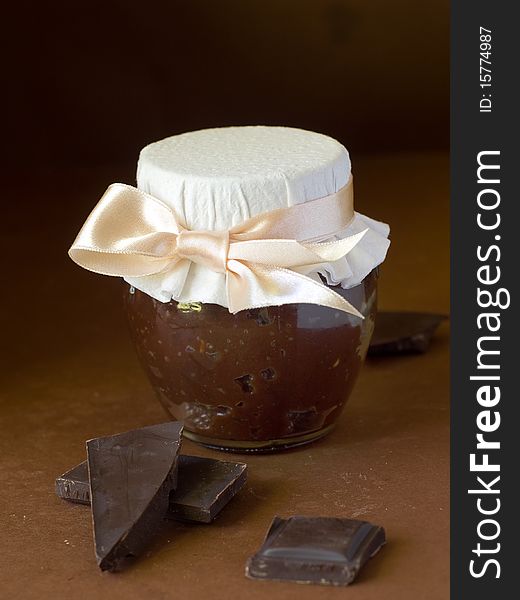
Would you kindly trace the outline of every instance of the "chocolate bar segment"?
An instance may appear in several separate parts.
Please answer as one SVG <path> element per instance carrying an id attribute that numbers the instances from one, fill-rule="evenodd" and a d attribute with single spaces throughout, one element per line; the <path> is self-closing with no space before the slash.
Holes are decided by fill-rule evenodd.
<path id="1" fill-rule="evenodd" d="M 247 464 L 230 462 L 194 456 L 180 455 L 178 459 L 178 476 L 177 489 L 171 491 L 167 518 L 196 522 L 211 523 L 222 509 L 240 490 L 247 481 Z M 85 461 L 56 479 L 56 494 L 61 498 L 77 503 L 90 504 L 90 495 L 87 464 Z"/>
<path id="2" fill-rule="evenodd" d="M 87 460 L 78 465 L 57 478 L 55 482 L 55 490 L 58 497 L 80 504 L 90 505 L 90 491 Z"/>
<path id="3" fill-rule="evenodd" d="M 181 422 L 169 422 L 102 438 L 87 441 L 87 456 L 90 485 L 90 493 L 96 555 L 99 567 L 103 570 L 118 571 L 127 559 L 139 555 L 162 522 L 168 508 L 170 491 L 177 486 L 177 461 L 183 427 Z"/>
<path id="4" fill-rule="evenodd" d="M 250 558 L 246 566 L 246 575 L 251 578 L 269 580 L 291 581 L 301 583 L 341 586 L 350 584 L 363 566 L 381 547 L 386 541 L 384 528 L 366 522 L 341 518 L 295 516 L 287 519 L 275 517 L 263 544 L 257 554 Z"/>
<path id="5" fill-rule="evenodd" d="M 211 459 L 185 455 L 180 457 L 177 489 L 170 495 L 170 505 L 167 517 L 182 520 L 210 523 L 222 509 L 238 492 L 245 484 L 247 477 L 247 465 L 240 463 L 228 462 Z"/>
<path id="6" fill-rule="evenodd" d="M 382 312 L 377 313 L 374 331 L 368 351 L 368 355 L 386 355 L 412 353 L 425 353 L 435 332 L 438 327 L 447 317 L 443 315 L 425 313 L 403 312 Z"/>

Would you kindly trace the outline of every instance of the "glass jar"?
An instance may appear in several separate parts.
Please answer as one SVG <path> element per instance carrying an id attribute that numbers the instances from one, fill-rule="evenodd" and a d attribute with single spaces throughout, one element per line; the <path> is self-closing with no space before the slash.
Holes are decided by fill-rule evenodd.
<path id="1" fill-rule="evenodd" d="M 214 304 L 160 302 L 131 287 L 126 287 L 125 304 L 132 337 L 140 360 L 160 401 L 171 417 L 184 421 L 186 437 L 210 447 L 234 451 L 272 451 L 308 443 L 325 435 L 332 430 L 353 388 L 366 354 L 374 326 L 377 298 L 377 268 L 357 286 L 347 290 L 337 287 L 332 288 L 354 305 L 365 316 L 364 321 L 344 312 L 312 304 L 294 304 L 242 311 L 234 315 L 225 308 Z"/>

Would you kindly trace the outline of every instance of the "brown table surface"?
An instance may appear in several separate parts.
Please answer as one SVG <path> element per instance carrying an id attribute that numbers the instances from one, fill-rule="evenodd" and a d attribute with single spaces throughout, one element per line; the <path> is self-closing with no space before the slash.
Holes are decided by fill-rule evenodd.
<path id="1" fill-rule="evenodd" d="M 327 598 L 416 600 L 449 598 L 449 494 L 448 323 L 441 327 L 427 355 L 369 359 L 336 430 L 324 440 L 291 452 L 258 456 L 230 455 L 208 450 L 185 440 L 184 453 L 247 461 L 250 471 L 248 484 L 212 525 L 169 524 L 144 557 L 128 570 L 117 575 L 99 572 L 94 559 L 89 508 L 65 503 L 54 496 L 54 478 L 85 458 L 84 440 L 158 422 L 166 419 L 133 354 L 121 309 L 121 285 L 117 280 L 91 274 L 73 265 L 65 253 L 84 217 L 110 181 L 124 178 L 132 184 L 128 169 L 119 167 L 102 171 L 40 174 L 37 178 L 18 177 L 3 191 L 14 208 L 5 216 L 0 250 L 4 258 L 1 321 L 2 342 L 0 472 L 0 596 L 5 598 L 216 599 L 322 599 Z M 355 162 L 357 209 L 392 224 L 393 243 L 381 277 L 380 308 L 448 313 L 448 157 L 436 155 L 404 156 L 358 157 Z M 258 548 L 274 515 L 294 514 L 343 516 L 370 520 L 387 528 L 388 543 L 348 589 L 247 580 L 244 575 L 245 560 Z"/>

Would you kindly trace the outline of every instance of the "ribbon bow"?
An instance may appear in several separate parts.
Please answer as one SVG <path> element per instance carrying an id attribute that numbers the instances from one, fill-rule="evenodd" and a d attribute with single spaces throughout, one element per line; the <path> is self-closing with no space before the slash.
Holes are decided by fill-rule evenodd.
<path id="1" fill-rule="evenodd" d="M 173 288 L 176 281 L 184 282 L 191 262 L 224 274 L 229 311 L 235 313 L 245 309 L 292 303 L 313 303 L 336 309 L 364 318 L 351 304 L 331 289 L 306 275 L 318 267 L 344 257 L 355 247 L 367 230 L 345 239 L 323 242 L 318 241 L 330 238 L 345 228 L 354 217 L 352 181 L 335 194 L 305 203 L 264 213 L 243 222 L 226 231 L 190 231 L 172 209 L 158 199 L 135 188 L 124 184 L 111 184 L 86 221 L 69 251 L 70 257 L 82 267 L 101 274 L 125 277 L 143 277 L 164 273 Z M 183 288 L 173 290 L 173 297 Z"/>

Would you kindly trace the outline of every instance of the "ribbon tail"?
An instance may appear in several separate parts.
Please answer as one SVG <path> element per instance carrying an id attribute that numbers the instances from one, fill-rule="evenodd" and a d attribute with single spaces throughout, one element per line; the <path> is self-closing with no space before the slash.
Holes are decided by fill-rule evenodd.
<path id="1" fill-rule="evenodd" d="M 274 305 L 282 305 L 296 303 L 309 303 L 323 306 L 348 313 L 363 319 L 363 315 L 351 304 L 341 296 L 326 286 L 314 280 L 307 276 L 285 268 L 241 262 L 234 260 L 229 260 L 226 281 L 226 287 L 229 310 L 234 314 L 242 310 Z"/>
<path id="2" fill-rule="evenodd" d="M 313 271 L 323 267 L 326 271 L 327 266 L 349 255 L 354 248 L 357 247 L 362 238 L 368 233 L 368 228 L 356 234 L 343 239 L 326 242 L 307 244 L 301 244 L 307 249 L 313 252 L 316 256 L 316 261 L 313 263 L 290 267 L 295 271 L 307 275 Z"/>
<path id="3" fill-rule="evenodd" d="M 353 248 L 357 246 L 361 239 L 366 235 L 369 230 L 366 228 L 360 232 L 342 239 L 337 239 L 327 242 L 323 242 L 307 244 L 302 244 L 308 249 L 314 252 L 321 260 L 321 262 L 332 262 L 338 260 L 351 252 Z"/>
<path id="4" fill-rule="evenodd" d="M 301 243 L 295 240 L 287 239 L 274 239 L 239 241 L 231 241 L 227 258 L 250 264 L 280 267 L 302 272 L 309 272 L 316 267 L 328 262 L 335 261 L 347 255 L 361 240 L 368 230 L 367 229 L 347 238 L 318 243 Z"/>

